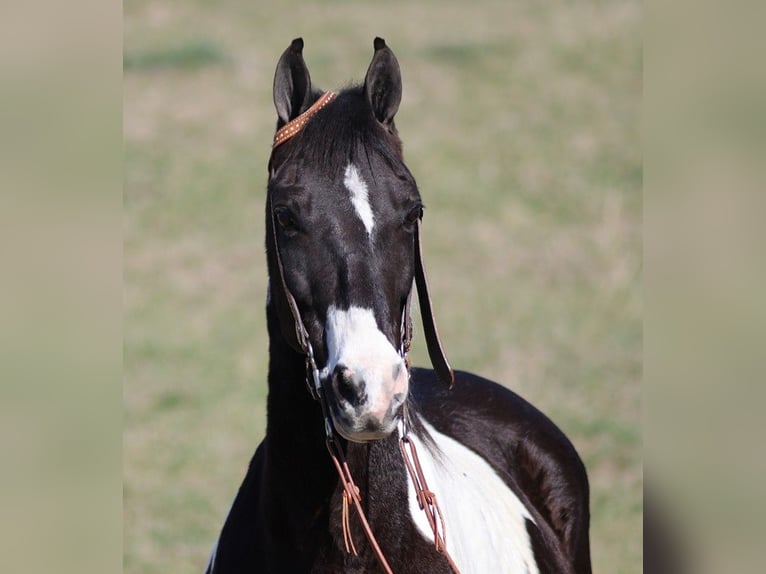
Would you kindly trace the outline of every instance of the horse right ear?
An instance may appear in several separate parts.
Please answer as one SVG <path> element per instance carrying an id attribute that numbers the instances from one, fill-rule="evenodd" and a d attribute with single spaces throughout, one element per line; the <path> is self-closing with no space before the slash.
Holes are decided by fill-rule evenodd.
<path id="1" fill-rule="evenodd" d="M 375 52 L 367 72 L 364 85 L 366 94 L 376 119 L 381 123 L 387 126 L 391 124 L 400 104 L 402 96 L 402 81 L 398 62 L 393 53 L 382 38 L 376 37 L 374 41 Z"/>
<path id="2" fill-rule="evenodd" d="M 276 68 L 273 87 L 273 94 L 274 104 L 279 118 L 278 127 L 282 126 L 299 115 L 308 108 L 311 96 L 311 82 L 308 69 L 302 56 L 302 52 L 304 44 L 302 38 L 296 38 L 282 54 Z"/>

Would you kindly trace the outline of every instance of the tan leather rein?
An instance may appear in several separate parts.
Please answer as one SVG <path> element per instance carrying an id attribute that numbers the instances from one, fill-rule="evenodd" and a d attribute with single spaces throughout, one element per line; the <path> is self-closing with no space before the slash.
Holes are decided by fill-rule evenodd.
<path id="1" fill-rule="evenodd" d="M 269 208 L 277 266 L 284 295 L 295 323 L 295 341 L 306 357 L 307 375 L 307 384 L 312 395 L 320 404 L 324 420 L 327 447 L 343 488 L 342 501 L 342 528 L 346 553 L 358 554 L 351 535 L 349 506 L 353 504 L 368 540 L 381 567 L 386 574 L 394 574 L 373 533 L 361 504 L 361 491 L 354 481 L 342 448 L 338 443 L 311 344 L 296 302 L 285 282 L 284 270 L 280 255 L 273 212 L 269 196 Z M 459 569 L 446 549 L 446 525 L 435 495 L 429 488 L 420 464 L 415 443 L 409 438 L 409 426 L 404 412 L 401 427 L 400 450 L 415 491 L 419 507 L 424 511 L 434 535 L 435 549 L 444 556 L 454 574 L 459 574 Z M 325 92 L 311 107 L 278 130 L 274 136 L 273 148 L 277 147 L 301 131 L 311 118 L 338 95 L 334 92 Z M 426 328 L 430 355 L 434 340 L 442 359 L 436 370 L 451 384 L 455 378 L 441 350 L 433 319 L 429 318 Z M 410 315 L 410 293 L 402 316 L 402 338 L 400 351 L 409 372 L 409 360 L 408 356 L 412 335 L 412 323 Z M 419 254 L 421 249 L 418 243 L 416 267 L 419 296 L 424 288 L 425 278 Z M 427 304 L 430 317 L 430 301 L 426 293 Z M 417 239 L 419 244 L 419 221 Z"/>
<path id="2" fill-rule="evenodd" d="M 312 365 L 311 377 L 314 388 L 314 393 L 320 403 L 324 417 L 327 447 L 343 488 L 342 501 L 342 529 L 346 552 L 359 556 L 351 534 L 349 505 L 353 504 L 366 536 L 381 567 L 386 574 L 394 574 L 374 535 L 361 504 L 362 500 L 360 488 L 355 484 L 342 448 L 336 440 L 336 434 L 331 421 L 324 391 L 313 357 L 313 351 L 309 345 L 310 358 L 307 362 Z M 405 411 L 401 425 L 400 450 L 408 472 L 413 484 L 420 509 L 424 511 L 430 527 L 434 535 L 435 550 L 443 555 L 454 574 L 460 574 L 459 569 L 446 548 L 446 524 L 435 494 L 429 488 L 419 460 L 416 445 L 410 438 Z"/>

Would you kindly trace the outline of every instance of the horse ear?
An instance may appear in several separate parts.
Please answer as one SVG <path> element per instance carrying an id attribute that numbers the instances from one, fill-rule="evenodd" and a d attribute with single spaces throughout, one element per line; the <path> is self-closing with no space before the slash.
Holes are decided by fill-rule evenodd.
<path id="1" fill-rule="evenodd" d="M 280 127 L 296 117 L 308 108 L 311 95 L 311 82 L 309 72 L 302 55 L 304 43 L 302 38 L 296 38 L 282 54 L 276 68 L 273 87 L 273 99 L 279 119 Z"/>
<path id="2" fill-rule="evenodd" d="M 389 125 L 397 111 L 401 101 L 402 91 L 401 75 L 397 59 L 381 37 L 376 37 L 374 41 L 375 52 L 365 78 L 365 93 L 377 120 L 385 125 Z"/>

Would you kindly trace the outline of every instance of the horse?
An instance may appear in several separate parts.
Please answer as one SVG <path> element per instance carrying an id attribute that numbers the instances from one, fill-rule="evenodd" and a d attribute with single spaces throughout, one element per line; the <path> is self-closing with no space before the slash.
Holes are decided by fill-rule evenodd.
<path id="1" fill-rule="evenodd" d="M 269 341 L 267 420 L 265 437 L 256 450 L 208 561 L 206 573 L 310 573 L 485 574 L 590 573 L 588 480 L 584 465 L 570 441 L 548 417 L 509 389 L 471 373 L 451 370 L 438 336 L 423 263 L 421 232 L 424 206 L 414 177 L 406 166 L 394 118 L 401 102 L 402 84 L 398 60 L 382 38 L 374 38 L 374 54 L 362 84 L 329 93 L 314 88 L 303 55 L 303 40 L 297 37 L 279 58 L 272 88 L 278 125 L 268 165 L 265 220 L 268 285 L 266 312 Z M 432 369 L 410 367 L 408 354 L 412 333 L 410 300 L 416 289 Z"/>

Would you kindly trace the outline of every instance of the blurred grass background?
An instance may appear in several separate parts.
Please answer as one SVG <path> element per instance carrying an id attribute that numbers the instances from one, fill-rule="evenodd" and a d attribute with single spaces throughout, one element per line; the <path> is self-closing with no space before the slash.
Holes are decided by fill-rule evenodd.
<path id="1" fill-rule="evenodd" d="M 270 89 L 276 60 L 293 37 L 302 36 L 314 84 L 327 89 L 363 80 L 375 34 L 385 38 L 400 60 L 405 93 L 397 120 L 407 159 L 428 207 L 425 222 L 426 259 L 443 342 L 454 365 L 503 382 L 545 411 L 572 439 L 586 463 L 591 481 L 592 549 L 595 573 L 636 573 L 641 570 L 642 520 L 641 413 L 640 387 L 642 346 L 641 251 L 642 169 L 639 126 L 642 85 L 641 3 L 621 0 L 541 3 L 530 0 L 360 3 L 133 0 L 124 3 L 124 571 L 131 574 L 201 571 L 265 424 L 266 333 L 263 309 L 266 283 L 262 225 L 267 160 L 275 121 Z M 422 338 L 415 338 L 414 363 L 428 364 Z"/>

